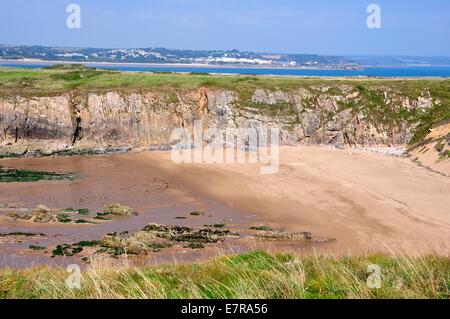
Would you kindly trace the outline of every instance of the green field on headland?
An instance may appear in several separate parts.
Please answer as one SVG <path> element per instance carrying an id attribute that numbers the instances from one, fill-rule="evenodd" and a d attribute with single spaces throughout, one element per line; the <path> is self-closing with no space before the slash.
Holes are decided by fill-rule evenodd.
<path id="1" fill-rule="evenodd" d="M 365 78 L 336 78 L 314 77 L 273 76 L 255 75 L 225 75 L 199 74 L 161 73 L 137 72 L 121 72 L 109 70 L 89 68 L 78 65 L 58 65 L 44 69 L 26 69 L 0 68 L 0 96 L 10 95 L 16 93 L 23 95 L 51 95 L 74 89 L 85 90 L 134 89 L 168 88 L 177 89 L 192 89 L 203 87 L 237 90 L 241 90 L 261 88 L 289 90 L 305 86 L 319 84 L 351 84 L 358 85 L 360 89 L 364 91 L 364 86 L 373 87 L 385 85 L 393 87 L 404 93 L 415 95 L 420 94 L 424 87 L 428 87 L 432 95 L 449 97 L 450 80 L 434 78 L 411 79 Z"/>

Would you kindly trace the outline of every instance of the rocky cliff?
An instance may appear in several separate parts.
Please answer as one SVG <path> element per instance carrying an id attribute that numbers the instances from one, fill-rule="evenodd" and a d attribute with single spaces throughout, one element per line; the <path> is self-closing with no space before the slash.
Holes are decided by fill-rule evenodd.
<path id="1" fill-rule="evenodd" d="M 111 147 L 141 147 L 153 144 L 169 144 L 172 129 L 176 127 L 191 127 L 195 119 L 201 119 L 206 127 L 212 127 L 221 129 L 243 127 L 259 122 L 269 127 L 279 127 L 282 133 L 282 142 L 287 144 L 308 143 L 341 146 L 405 146 L 415 141 L 420 130 L 427 130 L 425 121 L 439 110 L 448 110 L 448 100 L 441 96 L 434 96 L 427 86 L 415 88 L 414 93 L 404 91 L 395 85 L 388 85 L 384 82 L 366 85 L 357 81 L 330 82 L 314 80 L 310 83 L 305 80 L 302 85 L 287 88 L 281 87 L 253 86 L 249 88 L 221 88 L 205 85 L 193 88 L 144 88 L 91 90 L 87 89 L 74 89 L 55 94 L 9 94 L 0 97 L 0 150 L 1 154 L 50 154 L 63 151 Z"/>

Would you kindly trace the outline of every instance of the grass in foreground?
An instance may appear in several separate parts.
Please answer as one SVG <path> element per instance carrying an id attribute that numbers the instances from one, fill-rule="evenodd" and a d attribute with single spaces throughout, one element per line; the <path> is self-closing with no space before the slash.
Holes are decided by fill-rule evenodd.
<path id="1" fill-rule="evenodd" d="M 322 257 L 297 257 L 288 254 L 272 255 L 260 252 L 254 252 L 248 254 L 230 257 L 224 257 L 205 263 L 158 266 L 139 268 L 104 268 L 97 266 L 92 266 L 82 273 L 81 289 L 70 289 L 66 287 L 65 281 L 69 275 L 64 269 L 39 268 L 24 270 L 0 270 L 0 298 L 7 298 L 238 298 L 421 298 L 450 298 L 450 258 L 426 257 L 420 258 L 375 256 L 366 258 L 362 257 L 342 258 L 338 259 Z M 367 281 L 369 276 L 368 267 L 374 264 L 381 268 L 382 285 L 380 289 L 368 288 Z"/>

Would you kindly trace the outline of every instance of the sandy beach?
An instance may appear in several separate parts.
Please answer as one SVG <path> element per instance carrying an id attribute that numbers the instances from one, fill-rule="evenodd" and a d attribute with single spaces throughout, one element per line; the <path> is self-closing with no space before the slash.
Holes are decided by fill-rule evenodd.
<path id="1" fill-rule="evenodd" d="M 336 250 L 341 253 L 387 252 L 391 249 L 405 249 L 411 252 L 430 252 L 435 250 L 448 255 L 446 248 L 450 242 L 450 215 L 448 210 L 450 190 L 450 180 L 446 177 L 414 164 L 408 159 L 357 151 L 328 149 L 314 146 L 283 147 L 280 154 L 281 167 L 278 174 L 270 175 L 259 175 L 259 165 L 219 165 L 185 164 L 173 166 L 167 159 L 167 154 L 146 154 L 138 161 L 149 161 L 179 180 L 187 188 L 194 192 L 199 192 L 220 200 L 230 206 L 248 214 L 255 213 L 262 216 L 270 223 L 296 231 L 307 230 L 325 237 L 337 239 Z"/>
<path id="2" fill-rule="evenodd" d="M 72 182 L 13 183 L 0 185 L 0 202 L 17 207 L 33 207 L 41 203 L 51 207 L 87 207 L 96 211 L 109 202 L 121 202 L 142 212 L 141 216 L 98 226 L 32 226 L 25 224 L 13 225 L 5 221 L 1 222 L 2 230 L 15 231 L 40 230 L 48 234 L 65 235 L 65 240 L 92 240 L 112 231 L 137 231 L 150 222 L 168 223 L 192 226 L 201 226 L 208 221 L 208 217 L 175 221 L 176 216 L 197 209 L 210 212 L 209 221 L 230 220 L 230 229 L 244 232 L 251 225 L 267 225 L 293 232 L 309 232 L 321 238 L 332 240 L 332 244 L 312 243 L 304 254 L 318 253 L 329 255 L 362 255 L 378 253 L 403 252 L 414 255 L 433 253 L 448 255 L 450 239 L 450 215 L 448 209 L 450 189 L 449 178 L 413 163 L 410 159 L 354 150 L 342 150 L 313 146 L 281 147 L 279 173 L 270 175 L 260 175 L 260 164 L 176 164 L 171 161 L 170 152 L 138 152 L 121 155 L 90 157 L 15 159 L 1 160 L 0 165 L 20 168 L 77 172 L 82 177 Z M 273 245 L 269 242 L 266 246 L 276 250 L 295 250 L 295 243 Z M 246 238 L 241 238 L 245 247 L 256 247 Z"/>

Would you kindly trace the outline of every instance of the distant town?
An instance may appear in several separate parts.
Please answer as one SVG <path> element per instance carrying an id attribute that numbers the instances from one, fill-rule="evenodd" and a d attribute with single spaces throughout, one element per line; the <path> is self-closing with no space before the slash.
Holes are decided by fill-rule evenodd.
<path id="1" fill-rule="evenodd" d="M 69 48 L 61 47 L 31 46 L 0 45 L 0 59 L 7 60 L 33 60 L 79 62 L 133 63 L 207 65 L 253 67 L 307 68 L 328 69 L 359 69 L 365 66 L 409 66 L 450 65 L 450 57 L 412 57 L 390 56 L 334 56 L 307 54 L 259 53 L 235 50 L 184 50 L 160 48 Z"/>

